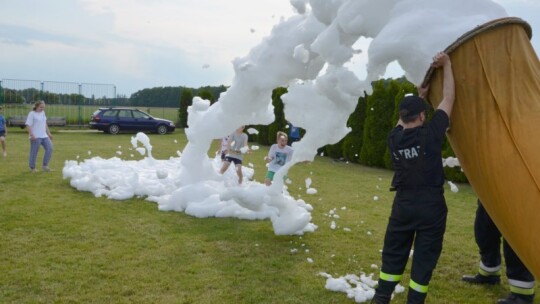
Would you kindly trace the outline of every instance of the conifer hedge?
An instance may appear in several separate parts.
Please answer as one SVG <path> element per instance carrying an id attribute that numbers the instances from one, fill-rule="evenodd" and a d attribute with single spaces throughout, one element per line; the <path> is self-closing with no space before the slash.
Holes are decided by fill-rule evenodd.
<path id="1" fill-rule="evenodd" d="M 276 141 L 276 133 L 279 131 L 283 131 L 287 133 L 286 130 L 287 121 L 286 121 L 283 108 L 283 103 L 280 97 L 287 92 L 287 88 L 280 87 L 273 90 L 272 95 L 272 104 L 274 108 L 274 113 L 275 119 L 271 124 L 267 125 L 263 125 L 251 126 L 259 131 L 257 135 L 249 135 L 249 141 L 255 141 L 262 145 L 273 145 Z"/>
<path id="2" fill-rule="evenodd" d="M 192 90 L 188 88 L 184 88 L 182 91 L 180 98 L 180 103 L 178 113 L 178 118 L 177 127 L 181 128 L 185 128 L 188 127 L 188 117 L 187 108 L 192 105 L 193 95 Z"/>
<path id="3" fill-rule="evenodd" d="M 351 132 L 344 137 L 342 145 L 343 156 L 345 160 L 355 163 L 359 162 L 360 155 L 363 143 L 364 122 L 365 122 L 367 102 L 367 94 L 364 93 L 364 96 L 359 97 L 357 105 L 354 111 L 349 118 L 347 125 L 351 128 Z"/>
<path id="4" fill-rule="evenodd" d="M 363 143 L 360 155 L 359 163 L 369 166 L 380 167 L 385 168 L 384 156 L 387 149 L 387 135 L 394 126 L 392 117 L 395 109 L 395 96 L 399 90 L 399 86 L 395 81 L 382 79 L 372 83 L 373 89 L 373 93 L 367 97 L 367 102 L 366 117 L 364 125 L 364 132 Z"/>

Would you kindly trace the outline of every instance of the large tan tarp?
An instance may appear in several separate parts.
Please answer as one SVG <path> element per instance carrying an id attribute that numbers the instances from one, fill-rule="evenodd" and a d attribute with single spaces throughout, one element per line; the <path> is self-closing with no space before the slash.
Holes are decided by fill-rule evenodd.
<path id="1" fill-rule="evenodd" d="M 452 61 L 456 86 L 456 102 L 453 109 L 448 137 L 466 175 L 486 209 L 504 236 L 536 278 L 540 277 L 540 62 L 530 42 L 531 30 L 527 23 L 517 18 L 505 18 L 490 22 L 466 34 L 447 49 Z M 430 70 L 425 80 L 431 84 L 429 99 L 435 108 L 442 99 L 442 70 Z"/>

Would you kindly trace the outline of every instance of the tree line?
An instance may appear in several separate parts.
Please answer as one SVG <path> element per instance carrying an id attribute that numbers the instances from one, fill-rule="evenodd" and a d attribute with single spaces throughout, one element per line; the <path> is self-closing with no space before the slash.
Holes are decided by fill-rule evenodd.
<path id="1" fill-rule="evenodd" d="M 119 96 L 112 98 L 104 96 L 94 96 L 86 97 L 80 94 L 74 94 L 56 93 L 44 90 L 39 90 L 34 88 L 20 89 L 22 90 L 4 88 L 0 87 L 0 104 L 25 104 L 32 103 L 38 100 L 43 100 L 48 104 L 81 105 L 116 106 L 131 106 L 135 107 L 139 106 L 150 107 L 168 107 L 177 108 L 181 106 L 186 107 L 191 104 L 191 99 L 180 98 L 183 96 L 200 96 L 213 102 L 222 92 L 226 91 L 227 87 L 223 86 L 206 86 L 198 88 L 191 88 L 179 86 L 175 87 L 157 87 L 140 90 L 134 93 L 128 98 L 125 96 Z"/>
<path id="2" fill-rule="evenodd" d="M 76 105 L 100 105 L 107 106 L 129 104 L 128 98 L 120 96 L 115 98 L 111 98 L 104 96 L 97 96 L 93 95 L 90 97 L 86 97 L 80 94 L 72 93 L 56 93 L 44 90 L 44 91 L 33 88 L 29 88 L 20 90 L 4 88 L 0 87 L 0 104 L 30 104 L 35 102 L 38 100 L 42 100 L 49 104 Z"/>
<path id="3" fill-rule="evenodd" d="M 205 86 L 197 88 L 192 88 L 180 86 L 172 87 L 157 87 L 140 90 L 134 93 L 130 97 L 130 105 L 133 106 L 160 107 L 174 107 L 185 106 L 186 103 L 191 103 L 191 100 L 184 99 L 185 95 L 198 96 L 207 96 L 211 102 L 214 102 L 221 93 L 227 90 L 226 86 L 220 85 L 222 86 Z"/>

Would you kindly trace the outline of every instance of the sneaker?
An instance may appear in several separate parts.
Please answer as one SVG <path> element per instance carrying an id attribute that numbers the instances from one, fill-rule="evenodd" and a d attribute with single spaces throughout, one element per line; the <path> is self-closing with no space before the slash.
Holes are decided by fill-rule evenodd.
<path id="1" fill-rule="evenodd" d="M 533 303 L 533 299 L 527 299 L 523 297 L 518 296 L 517 294 L 511 293 L 510 293 L 508 297 L 503 299 L 499 299 L 497 302 L 497 304 L 526 304 Z"/>
<path id="2" fill-rule="evenodd" d="M 37 170 L 35 169 L 30 169 L 30 172 L 33 173 L 37 173 Z"/>
<path id="3" fill-rule="evenodd" d="M 479 284 L 492 285 L 499 284 L 500 282 L 500 276 L 496 275 L 490 276 L 486 276 L 479 274 L 475 274 L 477 275 L 465 275 L 462 277 L 462 281 L 473 284 Z"/>
<path id="4" fill-rule="evenodd" d="M 50 172 L 53 170 L 46 166 L 44 167 L 42 167 L 42 171 L 45 172 Z"/>
<path id="5" fill-rule="evenodd" d="M 7 157 L 7 153 L 5 150 L 3 153 L 3 157 Z"/>

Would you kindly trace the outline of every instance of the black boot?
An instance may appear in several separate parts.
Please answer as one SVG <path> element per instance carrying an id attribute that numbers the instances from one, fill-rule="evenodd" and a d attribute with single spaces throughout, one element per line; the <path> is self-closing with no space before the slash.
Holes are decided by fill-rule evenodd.
<path id="1" fill-rule="evenodd" d="M 485 276 L 478 273 L 479 274 L 473 275 L 466 275 L 462 276 L 462 281 L 473 284 L 481 284 L 492 285 L 499 284 L 500 282 L 500 277 L 499 275 Z"/>
<path id="2" fill-rule="evenodd" d="M 534 295 L 519 295 L 514 293 L 510 293 L 508 297 L 503 299 L 499 299 L 496 304 L 528 304 L 533 303 Z"/>
<path id="3" fill-rule="evenodd" d="M 428 294 L 419 292 L 411 288 L 409 288 L 407 298 L 407 304 L 421 304 L 425 303 L 425 300 L 427 295 Z"/>
<path id="4" fill-rule="evenodd" d="M 391 297 L 391 295 L 386 295 L 378 294 L 376 293 L 370 303 L 371 304 L 386 304 L 390 303 Z"/>
<path id="5" fill-rule="evenodd" d="M 375 294 L 371 302 L 371 304 L 386 304 L 390 303 L 391 297 L 394 290 L 398 282 L 391 282 L 380 279 L 379 279 L 377 288 L 375 290 Z"/>

